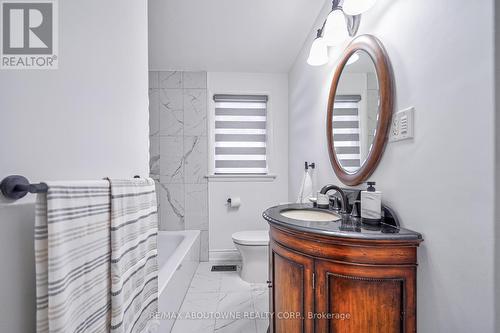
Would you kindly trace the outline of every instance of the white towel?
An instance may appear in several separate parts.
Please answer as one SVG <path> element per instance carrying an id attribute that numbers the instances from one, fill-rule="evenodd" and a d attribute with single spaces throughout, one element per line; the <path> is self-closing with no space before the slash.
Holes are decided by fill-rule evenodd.
<path id="1" fill-rule="evenodd" d="M 107 332 L 110 324 L 110 192 L 108 181 L 86 181 L 84 182 L 49 182 L 47 194 L 37 194 L 35 229 L 36 291 L 36 329 L 38 333 L 99 332 Z"/>
<path id="2" fill-rule="evenodd" d="M 110 180 L 111 186 L 111 333 L 143 332 L 154 332 L 158 327 L 158 321 L 153 319 L 158 310 L 158 279 L 157 246 L 158 223 L 157 216 L 157 206 L 154 181 L 150 179 L 132 179 L 128 180 Z"/>
<path id="3" fill-rule="evenodd" d="M 297 203 L 310 203 L 309 198 L 314 196 L 313 193 L 313 186 L 312 173 L 311 169 L 306 169 L 304 173 L 297 201 Z"/>

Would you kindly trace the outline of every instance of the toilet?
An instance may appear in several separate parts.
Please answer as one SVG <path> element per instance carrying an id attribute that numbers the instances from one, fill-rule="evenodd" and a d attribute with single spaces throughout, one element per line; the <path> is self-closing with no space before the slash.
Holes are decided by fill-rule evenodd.
<path id="1" fill-rule="evenodd" d="M 261 230 L 257 231 L 245 231 L 237 232 L 232 235 L 232 239 L 242 258 L 242 267 L 240 275 L 243 280 L 250 283 L 265 283 L 268 279 L 268 259 L 269 237 L 269 232 L 266 230 Z"/>

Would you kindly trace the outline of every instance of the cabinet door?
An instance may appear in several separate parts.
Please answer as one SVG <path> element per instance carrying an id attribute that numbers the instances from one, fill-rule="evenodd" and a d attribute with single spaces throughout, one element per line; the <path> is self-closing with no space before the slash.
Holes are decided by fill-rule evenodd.
<path id="1" fill-rule="evenodd" d="M 308 317 L 312 314 L 314 309 L 313 284 L 313 276 L 314 262 L 312 258 L 302 255 L 278 245 L 275 241 L 271 241 L 270 262 L 270 277 L 271 283 L 270 296 L 271 310 L 273 317 L 271 328 L 272 332 L 277 333 L 308 333 L 313 332 L 314 328 L 313 320 Z"/>
<path id="2" fill-rule="evenodd" d="M 316 332 L 355 333 L 390 333 L 415 332 L 415 269 L 411 267 L 394 268 L 388 267 L 362 266 L 351 265 L 320 260 L 316 262 L 316 317 Z"/>

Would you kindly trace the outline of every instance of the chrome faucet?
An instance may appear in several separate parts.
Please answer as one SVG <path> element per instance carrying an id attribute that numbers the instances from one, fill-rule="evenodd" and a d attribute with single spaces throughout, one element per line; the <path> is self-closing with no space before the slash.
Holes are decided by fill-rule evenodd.
<path id="1" fill-rule="evenodd" d="M 320 192 L 322 194 L 327 194 L 330 190 L 334 190 L 336 191 L 340 194 L 341 198 L 341 209 L 340 213 L 343 214 L 348 214 L 347 208 L 348 206 L 348 200 L 346 195 L 344 191 L 339 187 L 335 185 L 331 184 L 323 187 Z"/>

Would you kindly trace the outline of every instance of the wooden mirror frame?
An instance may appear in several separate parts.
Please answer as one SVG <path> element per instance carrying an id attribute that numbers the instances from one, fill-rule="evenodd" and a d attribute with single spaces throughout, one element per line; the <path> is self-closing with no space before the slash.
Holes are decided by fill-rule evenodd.
<path id="1" fill-rule="evenodd" d="M 369 35 L 361 35 L 352 40 L 345 50 L 337 67 L 331 84 L 329 96 L 327 115 L 327 136 L 330 161 L 336 175 L 344 184 L 352 186 L 363 183 L 374 171 L 379 163 L 386 146 L 394 107 L 394 79 L 391 65 L 383 44 L 375 36 Z M 341 75 L 348 60 L 356 51 L 364 51 L 370 56 L 375 66 L 379 88 L 379 116 L 376 128 L 376 134 L 373 141 L 373 145 L 365 161 L 355 173 L 348 173 L 341 165 L 336 156 L 333 137 L 333 116 L 335 96 Z"/>

